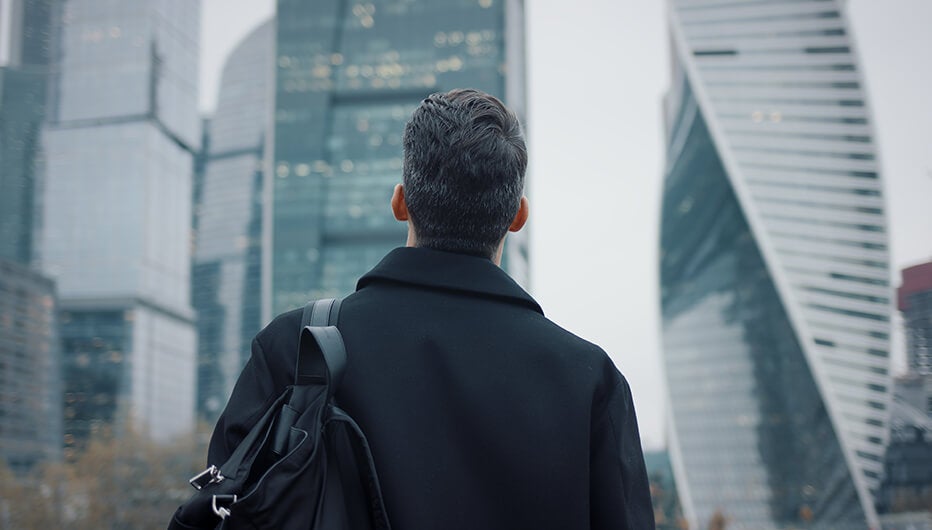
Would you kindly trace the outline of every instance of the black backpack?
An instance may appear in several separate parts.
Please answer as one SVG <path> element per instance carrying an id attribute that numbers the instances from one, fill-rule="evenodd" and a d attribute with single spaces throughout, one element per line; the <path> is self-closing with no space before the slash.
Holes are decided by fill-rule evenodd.
<path id="1" fill-rule="evenodd" d="M 198 491 L 176 511 L 168 530 L 214 529 L 339 530 L 390 529 L 373 460 L 364 434 L 352 418 L 334 404 L 333 395 L 340 382 L 346 362 L 346 353 L 341 334 L 335 326 L 339 313 L 340 300 L 327 299 L 308 303 L 304 310 L 300 335 L 294 385 L 288 387 L 253 427 L 226 462 L 218 468 L 212 465 L 189 481 Z"/>

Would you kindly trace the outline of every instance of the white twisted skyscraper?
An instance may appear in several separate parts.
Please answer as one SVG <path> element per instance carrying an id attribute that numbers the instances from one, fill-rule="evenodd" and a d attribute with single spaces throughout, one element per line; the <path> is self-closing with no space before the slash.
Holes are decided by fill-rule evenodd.
<path id="1" fill-rule="evenodd" d="M 661 233 L 661 267 L 663 342 L 669 396 L 671 453 L 684 508 L 693 528 L 703 528 L 717 511 L 729 519 L 729 529 L 846 529 L 878 527 L 872 496 L 881 476 L 890 395 L 889 344 L 891 304 L 886 223 L 873 126 L 843 4 L 835 0 L 670 0 L 669 14 L 674 62 L 673 83 L 666 102 L 667 154 Z"/>

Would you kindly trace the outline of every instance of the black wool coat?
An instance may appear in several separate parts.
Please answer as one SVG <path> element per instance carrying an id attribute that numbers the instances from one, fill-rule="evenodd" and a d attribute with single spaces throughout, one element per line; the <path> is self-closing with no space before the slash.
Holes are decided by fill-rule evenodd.
<path id="1" fill-rule="evenodd" d="M 543 316 L 540 306 L 503 271 L 488 259 L 418 248 L 398 248 L 358 282 L 357 291 L 344 300 L 339 321 L 349 358 L 337 401 L 361 426 L 370 442 L 390 520 L 395 530 L 460 529 L 654 529 L 653 510 L 629 385 L 602 349 L 560 328 Z M 293 379 L 301 316 L 301 309 L 281 314 L 256 336 L 249 359 L 218 422 L 209 446 L 209 464 L 221 465 L 269 405 Z"/>

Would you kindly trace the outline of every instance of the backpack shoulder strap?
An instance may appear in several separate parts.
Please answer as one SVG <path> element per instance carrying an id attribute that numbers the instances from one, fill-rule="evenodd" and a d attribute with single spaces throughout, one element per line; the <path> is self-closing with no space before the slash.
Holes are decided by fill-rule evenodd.
<path id="1" fill-rule="evenodd" d="M 328 391 L 331 397 L 339 385 L 346 365 L 346 352 L 342 337 L 336 325 L 338 321 L 341 303 L 341 299 L 323 299 L 307 303 L 302 314 L 302 326 L 299 338 L 299 348 L 295 372 L 295 386 L 327 384 L 329 387 Z"/>
<path id="2" fill-rule="evenodd" d="M 307 302 L 303 311 L 301 328 L 308 326 L 337 326 L 342 299 L 331 298 Z"/>

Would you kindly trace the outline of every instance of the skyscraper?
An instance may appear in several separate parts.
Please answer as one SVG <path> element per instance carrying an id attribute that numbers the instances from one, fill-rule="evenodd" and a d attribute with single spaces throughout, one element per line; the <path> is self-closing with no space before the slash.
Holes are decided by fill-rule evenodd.
<path id="1" fill-rule="evenodd" d="M 906 341 L 907 372 L 894 379 L 890 426 L 891 434 L 884 461 L 885 470 L 878 500 L 885 529 L 932 528 L 932 261 L 902 269 L 902 285 L 898 288 L 898 308 L 902 312 Z"/>
<path id="2" fill-rule="evenodd" d="M 891 434 L 884 460 L 885 469 L 878 495 L 878 510 L 883 514 L 910 512 L 925 512 L 925 519 L 932 518 L 932 410 L 923 410 L 903 397 L 898 387 L 891 407 L 890 428 Z M 918 525 L 913 528 L 925 528 Z"/>
<path id="3" fill-rule="evenodd" d="M 842 1 L 832 0 L 725 3 L 712 0 L 670 0 L 669 19 L 673 53 L 673 84 L 666 100 L 667 160 L 662 209 L 660 274 L 664 361 L 670 404 L 670 445 L 678 489 L 691 527 L 702 528 L 714 517 L 724 517 L 734 529 L 831 528 L 877 528 L 873 495 L 881 476 L 890 400 L 889 347 L 891 304 L 886 223 L 872 121 Z"/>
<path id="4" fill-rule="evenodd" d="M 129 419 L 135 427 L 157 439 L 168 439 L 193 427 L 196 341 L 189 291 L 192 154 L 198 143 L 197 86 L 199 3 L 173 0 L 132 0 L 116 3 L 100 0 L 72 0 L 66 3 L 54 30 L 61 39 L 43 138 L 46 156 L 39 262 L 57 282 L 60 301 L 60 333 L 63 347 L 64 411 L 66 442 L 79 444 L 97 425 Z"/>
<path id="5" fill-rule="evenodd" d="M 54 325 L 55 311 L 54 282 L 23 265 L 0 259 L 0 464 L 5 464 L 18 473 L 27 472 L 40 462 L 58 459 L 61 455 L 62 440 L 61 395 L 57 338 Z"/>
<path id="6" fill-rule="evenodd" d="M 58 14 L 58 3 L 51 0 L 17 0 L 0 5 L 0 46 L 5 64 L 0 68 L 0 461 L 19 473 L 29 472 L 38 462 L 60 458 L 62 437 L 59 348 L 55 323 L 56 302 L 54 282 L 33 269 L 37 208 L 36 193 L 42 189 L 40 171 L 42 158 L 41 137 L 50 60 L 56 42 L 52 33 L 52 21 Z"/>
<path id="7" fill-rule="evenodd" d="M 275 86 L 274 143 L 270 189 L 273 207 L 265 224 L 270 245 L 265 248 L 263 319 L 318 297 L 347 294 L 354 289 L 356 279 L 370 268 L 390 249 L 405 243 L 405 225 L 394 220 L 388 206 L 393 186 L 401 180 L 403 127 L 414 108 L 430 93 L 470 86 L 500 97 L 521 115 L 524 107 L 523 0 L 376 0 L 365 2 L 338 0 L 279 0 Z M 507 268 L 520 282 L 527 278 L 527 244 L 523 236 L 509 238 L 506 254 Z"/>
<path id="8" fill-rule="evenodd" d="M 4 4 L 0 13 L 6 25 L 0 28 L 0 46 L 8 51 L 5 64 L 0 69 L 0 258 L 28 265 L 34 258 L 34 222 L 37 215 L 35 195 L 40 186 L 38 171 L 41 160 L 41 128 L 44 117 L 50 60 L 56 45 L 52 32 L 52 19 L 58 16 L 59 4 L 51 0 L 15 0 Z"/>
<path id="9" fill-rule="evenodd" d="M 198 413 L 212 421 L 219 415 L 249 354 L 251 338 L 260 330 L 260 287 L 262 199 L 264 171 L 262 166 L 271 112 L 272 66 L 274 62 L 274 22 L 269 21 L 254 30 L 231 53 L 223 70 L 216 113 L 209 123 L 209 147 L 206 154 L 204 175 L 195 204 L 195 244 L 192 286 L 192 298 L 198 314 Z"/>
<path id="10" fill-rule="evenodd" d="M 932 376 L 932 261 L 906 268 L 902 272 L 903 283 L 898 291 L 898 307 L 904 318 L 908 371 L 913 374 L 928 377 Z"/>

